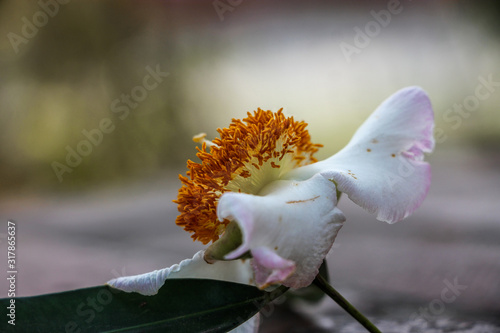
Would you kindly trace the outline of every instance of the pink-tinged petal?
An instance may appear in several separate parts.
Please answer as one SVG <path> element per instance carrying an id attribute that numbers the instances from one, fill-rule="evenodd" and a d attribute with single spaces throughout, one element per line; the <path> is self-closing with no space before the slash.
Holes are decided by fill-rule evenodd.
<path id="1" fill-rule="evenodd" d="M 264 288 L 271 283 L 281 284 L 294 288 L 301 288 L 309 285 L 317 274 L 323 260 L 330 249 L 339 230 L 345 220 L 344 214 L 336 207 L 337 200 L 335 184 L 319 175 L 304 181 L 275 181 L 262 190 L 259 196 L 233 192 L 226 192 L 221 196 L 218 206 L 218 219 L 227 219 L 235 221 L 239 225 L 243 238 L 241 246 L 226 255 L 226 259 L 234 259 L 250 251 L 253 257 L 252 263 L 256 276 L 256 283 L 260 288 Z"/>
<path id="2" fill-rule="evenodd" d="M 206 263 L 203 258 L 204 251 L 199 251 L 190 259 L 183 260 L 180 264 L 176 264 L 170 267 L 143 274 L 132 276 L 120 277 L 107 282 L 108 285 L 126 292 L 137 292 L 144 295 L 155 295 L 164 284 L 166 279 L 171 278 L 189 278 L 212 279 L 253 285 L 253 273 L 250 264 L 241 260 L 227 261 L 222 261 L 211 264 Z"/>
<path id="3" fill-rule="evenodd" d="M 253 258 L 253 266 L 255 274 L 255 278 L 256 284 L 264 288 L 271 285 L 280 283 L 288 278 L 295 270 L 296 266 L 293 261 L 282 258 L 278 254 L 267 247 L 258 247 L 251 250 Z"/>
<path id="4" fill-rule="evenodd" d="M 420 87 L 408 87 L 397 92 L 381 104 L 357 131 L 347 146 L 335 155 L 323 161 L 294 170 L 285 177 L 292 179 L 306 179 L 318 173 L 336 182 L 338 190 L 347 194 L 352 201 L 369 211 L 377 214 L 377 219 L 391 223 L 404 219 L 420 206 L 427 194 L 431 179 L 431 172 L 429 164 L 423 161 L 424 153 L 433 151 L 434 145 L 433 131 L 434 123 L 434 114 L 427 94 Z"/>

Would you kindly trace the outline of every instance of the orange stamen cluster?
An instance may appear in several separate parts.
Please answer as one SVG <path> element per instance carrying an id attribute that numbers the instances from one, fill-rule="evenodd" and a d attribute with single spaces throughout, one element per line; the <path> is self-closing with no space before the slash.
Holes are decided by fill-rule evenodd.
<path id="1" fill-rule="evenodd" d="M 293 117 L 286 118 L 283 114 L 281 109 L 275 113 L 271 111 L 264 111 L 259 108 L 243 120 L 233 119 L 228 128 L 218 129 L 220 137 L 213 140 L 208 153 L 207 145 L 204 141 L 201 149 L 197 148 L 201 163 L 196 163 L 190 160 L 186 163 L 188 167 L 187 177 L 179 176 L 183 186 L 179 189 L 178 198 L 174 202 L 178 204 L 179 215 L 176 220 L 176 224 L 193 233 L 192 238 L 206 244 L 211 241 L 216 241 L 230 221 L 219 221 L 216 214 L 217 201 L 225 191 L 238 191 L 257 194 L 267 180 L 277 180 L 280 174 L 279 169 L 283 167 L 293 168 L 318 161 L 313 156 L 321 145 L 311 143 L 306 123 L 294 121 Z"/>

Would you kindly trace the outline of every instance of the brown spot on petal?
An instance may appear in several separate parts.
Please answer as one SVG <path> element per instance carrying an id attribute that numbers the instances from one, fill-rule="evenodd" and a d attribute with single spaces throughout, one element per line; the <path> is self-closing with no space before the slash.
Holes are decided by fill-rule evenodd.
<path id="1" fill-rule="evenodd" d="M 349 171 L 348 174 L 349 175 L 354 179 L 358 180 L 357 179 L 357 178 L 354 173 L 353 174 L 351 170 L 347 170 Z"/>
<path id="2" fill-rule="evenodd" d="M 309 199 L 302 200 L 298 200 L 288 201 L 285 203 L 290 204 L 301 203 L 309 201 L 313 201 L 321 196 L 317 196 Z"/>
<path id="3" fill-rule="evenodd" d="M 391 154 L 391 157 L 395 158 L 397 156 L 395 154 Z"/>
<path id="4" fill-rule="evenodd" d="M 371 143 L 376 144 L 379 142 L 377 139 L 373 139 L 372 138 Z"/>
<path id="5" fill-rule="evenodd" d="M 367 148 L 369 149 L 366 149 L 367 152 L 371 152 L 371 149 Z"/>

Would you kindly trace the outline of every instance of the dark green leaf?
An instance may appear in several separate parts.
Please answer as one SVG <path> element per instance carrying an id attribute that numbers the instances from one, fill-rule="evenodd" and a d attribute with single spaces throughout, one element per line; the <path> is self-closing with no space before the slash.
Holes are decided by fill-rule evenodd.
<path id="1" fill-rule="evenodd" d="M 101 286 L 39 296 L 15 298 L 15 326 L 8 324 L 6 316 L 0 323 L 0 332 L 69 332 L 73 333 L 94 332 L 225 332 L 239 325 L 254 315 L 269 302 L 283 293 L 283 288 L 270 294 L 251 286 L 222 281 L 195 279 L 168 279 L 157 295 L 151 296 L 144 296 L 137 293 L 125 293 L 107 286 Z M 3 309 L 10 305 L 10 299 L 1 299 L 0 304 Z"/>

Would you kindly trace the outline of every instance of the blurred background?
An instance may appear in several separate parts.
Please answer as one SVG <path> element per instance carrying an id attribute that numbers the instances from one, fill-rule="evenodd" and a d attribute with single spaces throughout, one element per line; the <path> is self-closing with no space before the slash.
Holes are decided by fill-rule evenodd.
<path id="1" fill-rule="evenodd" d="M 404 86 L 419 85 L 429 93 L 436 115 L 436 150 L 429 159 L 433 167 L 433 184 L 424 205 L 408 220 L 393 226 L 380 223 L 345 198 L 339 203 L 348 220 L 328 258 L 332 282 L 342 293 L 376 322 L 384 332 L 500 332 L 500 150 L 500 4 L 495 1 L 255 1 L 251 0 L 179 1 L 55 1 L 25 2 L 1 0 L 0 9 L 0 97 L 0 249 L 6 251 L 7 219 L 18 222 L 18 296 L 28 296 L 101 284 L 114 277 L 145 272 L 176 263 L 204 247 L 173 223 L 177 212 L 172 201 L 180 184 L 176 175 L 185 173 L 186 159 L 196 159 L 192 135 L 205 131 L 213 139 L 217 129 L 259 107 L 276 111 L 283 106 L 285 113 L 307 122 L 314 142 L 325 144 L 317 156 L 324 159 L 343 147 L 366 117 L 388 96 Z M 265 317 L 261 332 L 363 332 L 343 311 L 327 300 L 308 312 L 290 305 L 277 306 Z M 445 302 L 441 295 L 450 284 L 461 285 L 453 301 Z M 7 283 L 0 283 L 0 297 L 7 297 Z M 6 259 L 0 265 L 6 272 Z"/>

